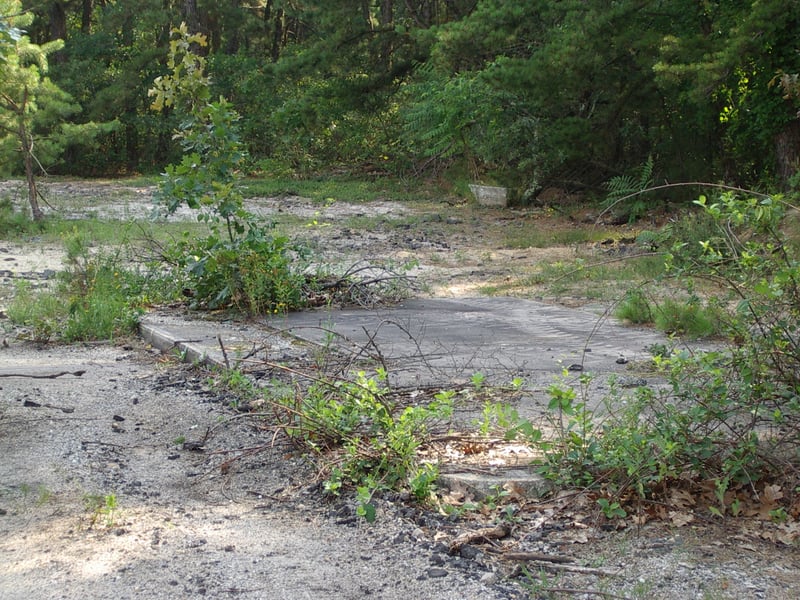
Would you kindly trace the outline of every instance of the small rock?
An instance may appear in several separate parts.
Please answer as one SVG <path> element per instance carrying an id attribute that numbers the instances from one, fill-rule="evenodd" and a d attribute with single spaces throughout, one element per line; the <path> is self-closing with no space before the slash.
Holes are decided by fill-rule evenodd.
<path id="1" fill-rule="evenodd" d="M 497 583 L 499 579 L 496 573 L 492 572 L 488 572 L 480 577 L 480 582 L 487 585 L 492 585 Z"/>
<path id="2" fill-rule="evenodd" d="M 437 553 L 444 554 L 449 554 L 449 546 L 446 544 L 442 542 L 437 542 L 439 543 L 434 544 L 432 548 L 432 551 Z"/>
<path id="3" fill-rule="evenodd" d="M 616 381 L 621 387 L 626 388 L 630 388 L 643 387 L 647 385 L 647 380 L 643 378 L 637 377 L 621 377 Z"/>
<path id="4" fill-rule="evenodd" d="M 460 556 L 466 559 L 473 560 L 481 554 L 481 551 L 473 546 L 467 545 L 463 545 L 460 550 Z"/>
<path id="5" fill-rule="evenodd" d="M 429 578 L 442 578 L 448 576 L 448 571 L 445 569 L 437 567 L 427 569 L 426 574 Z"/>

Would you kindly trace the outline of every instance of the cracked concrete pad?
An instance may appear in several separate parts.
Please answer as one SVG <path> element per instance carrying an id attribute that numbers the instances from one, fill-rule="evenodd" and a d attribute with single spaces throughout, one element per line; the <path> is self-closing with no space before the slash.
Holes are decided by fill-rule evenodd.
<path id="1" fill-rule="evenodd" d="M 558 374 L 565 368 L 599 374 L 622 371 L 616 360 L 635 361 L 649 357 L 648 346 L 666 341 L 664 336 L 651 330 L 627 327 L 610 318 L 590 312 L 514 298 L 411 299 L 398 305 L 385 308 L 307 311 L 268 319 L 267 323 L 302 339 L 319 344 L 327 343 L 329 332 L 336 332 L 335 344 L 377 350 L 384 358 L 406 373 L 414 368 L 445 373 L 453 377 L 468 375 L 478 371 L 486 375 L 512 373 L 517 375 Z"/>

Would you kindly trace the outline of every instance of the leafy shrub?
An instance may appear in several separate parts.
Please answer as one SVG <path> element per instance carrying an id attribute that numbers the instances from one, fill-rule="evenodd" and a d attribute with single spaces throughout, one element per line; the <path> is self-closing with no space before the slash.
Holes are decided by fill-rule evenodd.
<path id="1" fill-rule="evenodd" d="M 274 235 L 255 224 L 251 224 L 245 235 L 231 241 L 212 234 L 204 238 L 183 240 L 174 247 L 169 255 L 173 264 L 181 270 L 193 307 L 213 309 L 231 307 L 253 314 L 290 310 L 302 306 L 305 277 L 293 267 L 293 257 L 287 237 Z"/>
<path id="2" fill-rule="evenodd" d="M 626 216 L 629 222 L 633 222 L 645 215 L 649 207 L 646 201 L 642 199 L 642 193 L 652 186 L 654 165 L 652 154 L 647 160 L 632 173 L 620 175 L 612 178 L 605 184 L 608 194 L 604 203 L 605 212 L 613 209 L 617 212 Z"/>
<path id="3" fill-rule="evenodd" d="M 16 286 L 13 298 L 7 309 L 7 314 L 11 322 L 29 328 L 29 336 L 33 341 L 46 342 L 56 333 L 67 312 L 63 301 L 55 292 L 44 290 L 34 290 L 29 282 L 21 281 Z"/>
<path id="4" fill-rule="evenodd" d="M 617 306 L 615 312 L 615 316 L 620 319 L 635 324 L 644 324 L 653 322 L 653 311 L 651 303 L 642 291 L 637 289 L 628 291 L 621 302 Z"/>
<path id="5" fill-rule="evenodd" d="M 653 309 L 654 323 L 658 329 L 670 334 L 676 334 L 691 339 L 706 338 L 723 333 L 723 316 L 720 310 L 715 309 L 712 305 L 704 305 L 698 298 L 690 298 L 686 300 L 667 298 Z"/>
<path id="6" fill-rule="evenodd" d="M 353 380 L 319 380 L 299 398 L 295 395 L 273 400 L 288 435 L 298 444 L 320 454 L 341 448 L 333 465 L 329 467 L 325 488 L 328 493 L 339 494 L 343 487 L 350 486 L 357 490 L 360 504 L 359 513 L 369 519 L 375 516 L 370 500 L 377 490 L 408 489 L 418 501 L 428 500 L 439 472 L 434 465 L 420 463 L 417 450 L 428 434 L 429 426 L 434 422 L 450 418 L 453 407 L 453 394 L 440 393 L 427 405 L 399 407 L 391 403 L 389 391 L 385 386 L 386 372 L 379 371 L 375 377 L 369 377 L 363 372 L 357 373 Z"/>
<path id="7" fill-rule="evenodd" d="M 5 237 L 9 236 L 35 232 L 41 232 L 45 224 L 33 220 L 23 211 L 16 210 L 12 201 L 6 197 L 0 200 L 0 235 Z"/>
<path id="8" fill-rule="evenodd" d="M 55 338 L 62 341 L 107 340 L 135 332 L 143 306 L 153 301 L 174 297 L 176 290 L 172 281 L 159 271 L 132 268 L 126 264 L 119 252 L 110 254 L 93 251 L 87 236 L 74 232 L 65 239 L 66 258 L 64 268 L 53 285 L 35 289 L 27 281 L 19 284 L 8 310 L 9 318 L 15 323 L 29 328 L 30 338 L 42 342 Z"/>
<path id="9" fill-rule="evenodd" d="M 205 36 L 191 33 L 183 25 L 173 31 L 168 64 L 172 73 L 156 79 L 149 95 L 154 96 L 153 108 L 158 111 L 173 105 L 181 117 L 181 127 L 176 135 L 181 141 L 184 152 L 181 163 L 167 166 L 156 200 L 169 215 L 185 204 L 198 212 L 197 218 L 209 225 L 210 233 L 204 238 L 183 240 L 168 253 L 184 278 L 194 306 L 214 309 L 232 306 L 254 314 L 296 308 L 301 304 L 303 277 L 292 269 L 287 238 L 276 235 L 244 209 L 239 186 L 244 155 L 237 128 L 238 115 L 224 98 L 210 102 L 210 80 L 205 73 L 205 59 L 193 49 L 206 44 Z"/>
<path id="10" fill-rule="evenodd" d="M 548 477 L 563 484 L 591 488 L 606 501 L 600 508 L 608 515 L 621 515 L 622 503 L 634 499 L 666 499 L 671 486 L 695 487 L 713 515 L 741 514 L 743 502 L 760 503 L 758 498 L 769 485 L 773 499 L 777 489 L 787 506 L 774 509 L 781 515 L 796 501 L 797 474 L 800 469 L 800 269 L 798 249 L 781 234 L 782 205 L 779 197 L 742 198 L 724 193 L 713 203 L 700 199 L 709 238 L 698 243 L 699 252 L 668 258 L 672 275 L 693 288 L 692 280 L 707 279 L 716 284 L 718 297 L 702 307 L 699 301 L 662 303 L 652 312 L 672 313 L 670 321 L 687 329 L 699 327 L 698 321 L 709 317 L 731 339 L 729 344 L 713 351 L 659 351 L 652 364 L 668 385 L 654 389 L 642 386 L 624 394 L 612 381 L 612 390 L 597 409 L 587 408 L 589 375 L 583 374 L 577 386 L 561 384 L 550 386 L 550 436 L 528 423 L 512 429 L 545 453 L 539 468 Z M 623 304 L 633 317 L 647 314 L 642 293 L 630 293 Z M 721 318 L 721 308 L 734 302 L 735 310 Z"/>

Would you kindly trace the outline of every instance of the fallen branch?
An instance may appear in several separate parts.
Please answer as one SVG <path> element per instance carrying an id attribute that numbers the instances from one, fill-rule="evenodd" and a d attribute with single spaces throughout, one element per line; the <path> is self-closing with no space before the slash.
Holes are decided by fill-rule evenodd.
<path id="1" fill-rule="evenodd" d="M 505 559 L 524 562 L 525 561 L 542 561 L 562 564 L 575 562 L 575 558 L 562 555 L 552 555 L 536 552 L 528 552 L 520 551 L 518 552 L 507 552 L 500 555 Z"/>
<path id="2" fill-rule="evenodd" d="M 575 565 L 554 563 L 550 561 L 540 560 L 526 560 L 525 562 L 544 570 L 594 575 L 612 577 L 619 576 L 619 570 L 613 571 L 605 569 L 586 567 Z"/>
<path id="3" fill-rule="evenodd" d="M 501 539 L 506 537 L 510 534 L 511 530 L 510 526 L 504 522 L 494 527 L 480 529 L 464 533 L 456 537 L 451 543 L 449 547 L 449 551 L 450 555 L 458 553 L 461 548 L 466 545 L 477 542 L 484 542 L 493 539 Z"/>
<path id="4" fill-rule="evenodd" d="M 59 410 L 65 413 L 69 414 L 74 412 L 74 407 L 69 407 L 59 406 L 47 403 L 38 403 L 34 401 L 29 400 L 25 400 L 23 404 L 24 407 L 38 408 L 43 407 Z"/>
<path id="5" fill-rule="evenodd" d="M 83 370 L 79 370 L 77 371 L 64 371 L 52 374 L 42 375 L 15 373 L 0 373 L 0 378 L 5 377 L 16 377 L 38 379 L 53 379 L 67 375 L 72 375 L 78 377 L 82 376 L 87 371 Z"/>
<path id="6" fill-rule="evenodd" d="M 606 592 L 585 589 L 563 588 L 552 588 L 536 587 L 536 590 L 540 592 L 553 593 L 559 593 L 564 594 L 598 596 L 608 598 L 623 600 L 627 600 L 626 597 Z"/>
<path id="7" fill-rule="evenodd" d="M 229 360 L 228 358 L 226 349 L 223 343 L 221 334 L 217 334 L 217 340 L 219 344 L 223 357 L 225 366 L 227 370 L 231 369 Z"/>

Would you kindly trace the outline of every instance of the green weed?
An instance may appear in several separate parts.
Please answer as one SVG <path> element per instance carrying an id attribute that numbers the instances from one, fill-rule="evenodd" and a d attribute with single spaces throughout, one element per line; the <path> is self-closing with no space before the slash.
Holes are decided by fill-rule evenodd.
<path id="1" fill-rule="evenodd" d="M 634 324 L 648 324 L 653 322 L 653 311 L 651 307 L 651 302 L 639 288 L 635 290 L 629 290 L 625 295 L 623 299 L 617 306 L 614 313 L 617 318 Z"/>
<path id="2" fill-rule="evenodd" d="M 0 201 L 0 236 L 5 239 L 12 239 L 16 237 L 33 234 L 40 234 L 44 228 L 44 224 L 39 221 L 35 221 L 28 216 L 27 212 L 15 209 L 14 205 L 10 199 L 3 197 Z"/>
<path id="3" fill-rule="evenodd" d="M 121 256 L 95 253 L 86 237 L 78 232 L 66 240 L 67 255 L 64 268 L 54 287 L 37 289 L 25 282 L 19 283 L 7 311 L 11 322 L 28 328 L 30 337 L 41 342 L 55 338 L 65 341 L 108 339 L 128 335 L 136 330 L 142 305 L 174 293 L 174 282 L 167 282 L 164 274 L 133 271 L 122 264 Z"/>
<path id="4" fill-rule="evenodd" d="M 416 450 L 427 437 L 430 424 L 450 418 L 453 408 L 453 394 L 440 393 L 428 404 L 401 408 L 394 405 L 385 386 L 386 373 L 379 371 L 374 377 L 358 372 L 353 380 L 317 381 L 299 398 L 295 395 L 272 401 L 284 423 L 284 430 L 295 443 L 322 456 L 335 449 L 340 449 L 335 465 L 329 468 L 329 474 L 324 484 L 327 493 L 338 495 L 346 486 L 356 489 L 359 500 L 359 514 L 368 519 L 375 517 L 371 499 L 377 490 L 406 489 L 420 502 L 428 500 L 439 472 L 434 465 L 420 463 Z"/>
<path id="5" fill-rule="evenodd" d="M 544 248 L 559 246 L 573 246 L 598 241 L 606 236 L 605 232 L 593 230 L 589 228 L 551 229 L 538 229 L 535 223 L 523 228 L 509 228 L 502 243 L 503 247 L 511 249 Z"/>
<path id="6" fill-rule="evenodd" d="M 724 330 L 723 325 L 724 316 L 721 311 L 710 305 L 704 305 L 697 299 L 691 299 L 687 301 L 681 301 L 669 298 L 658 304 L 652 311 L 653 321 L 658 329 L 667 333 L 674 334 L 690 339 L 704 338 L 722 334 Z"/>
<path id="7" fill-rule="evenodd" d="M 84 503 L 85 509 L 89 514 L 89 518 L 90 528 L 100 524 L 108 528 L 114 527 L 118 516 L 119 506 L 117 498 L 113 492 L 109 494 L 86 494 L 84 497 Z"/>
<path id="8" fill-rule="evenodd" d="M 391 178 L 381 178 L 371 179 L 327 176 L 314 179 L 310 178 L 301 180 L 287 177 L 249 178 L 244 181 L 243 190 L 244 197 L 277 197 L 285 195 L 298 196 L 321 202 L 340 201 L 355 202 L 365 202 L 381 200 L 407 201 L 409 197 L 422 198 L 434 198 L 442 196 L 441 190 L 427 183 L 403 181 Z"/>

